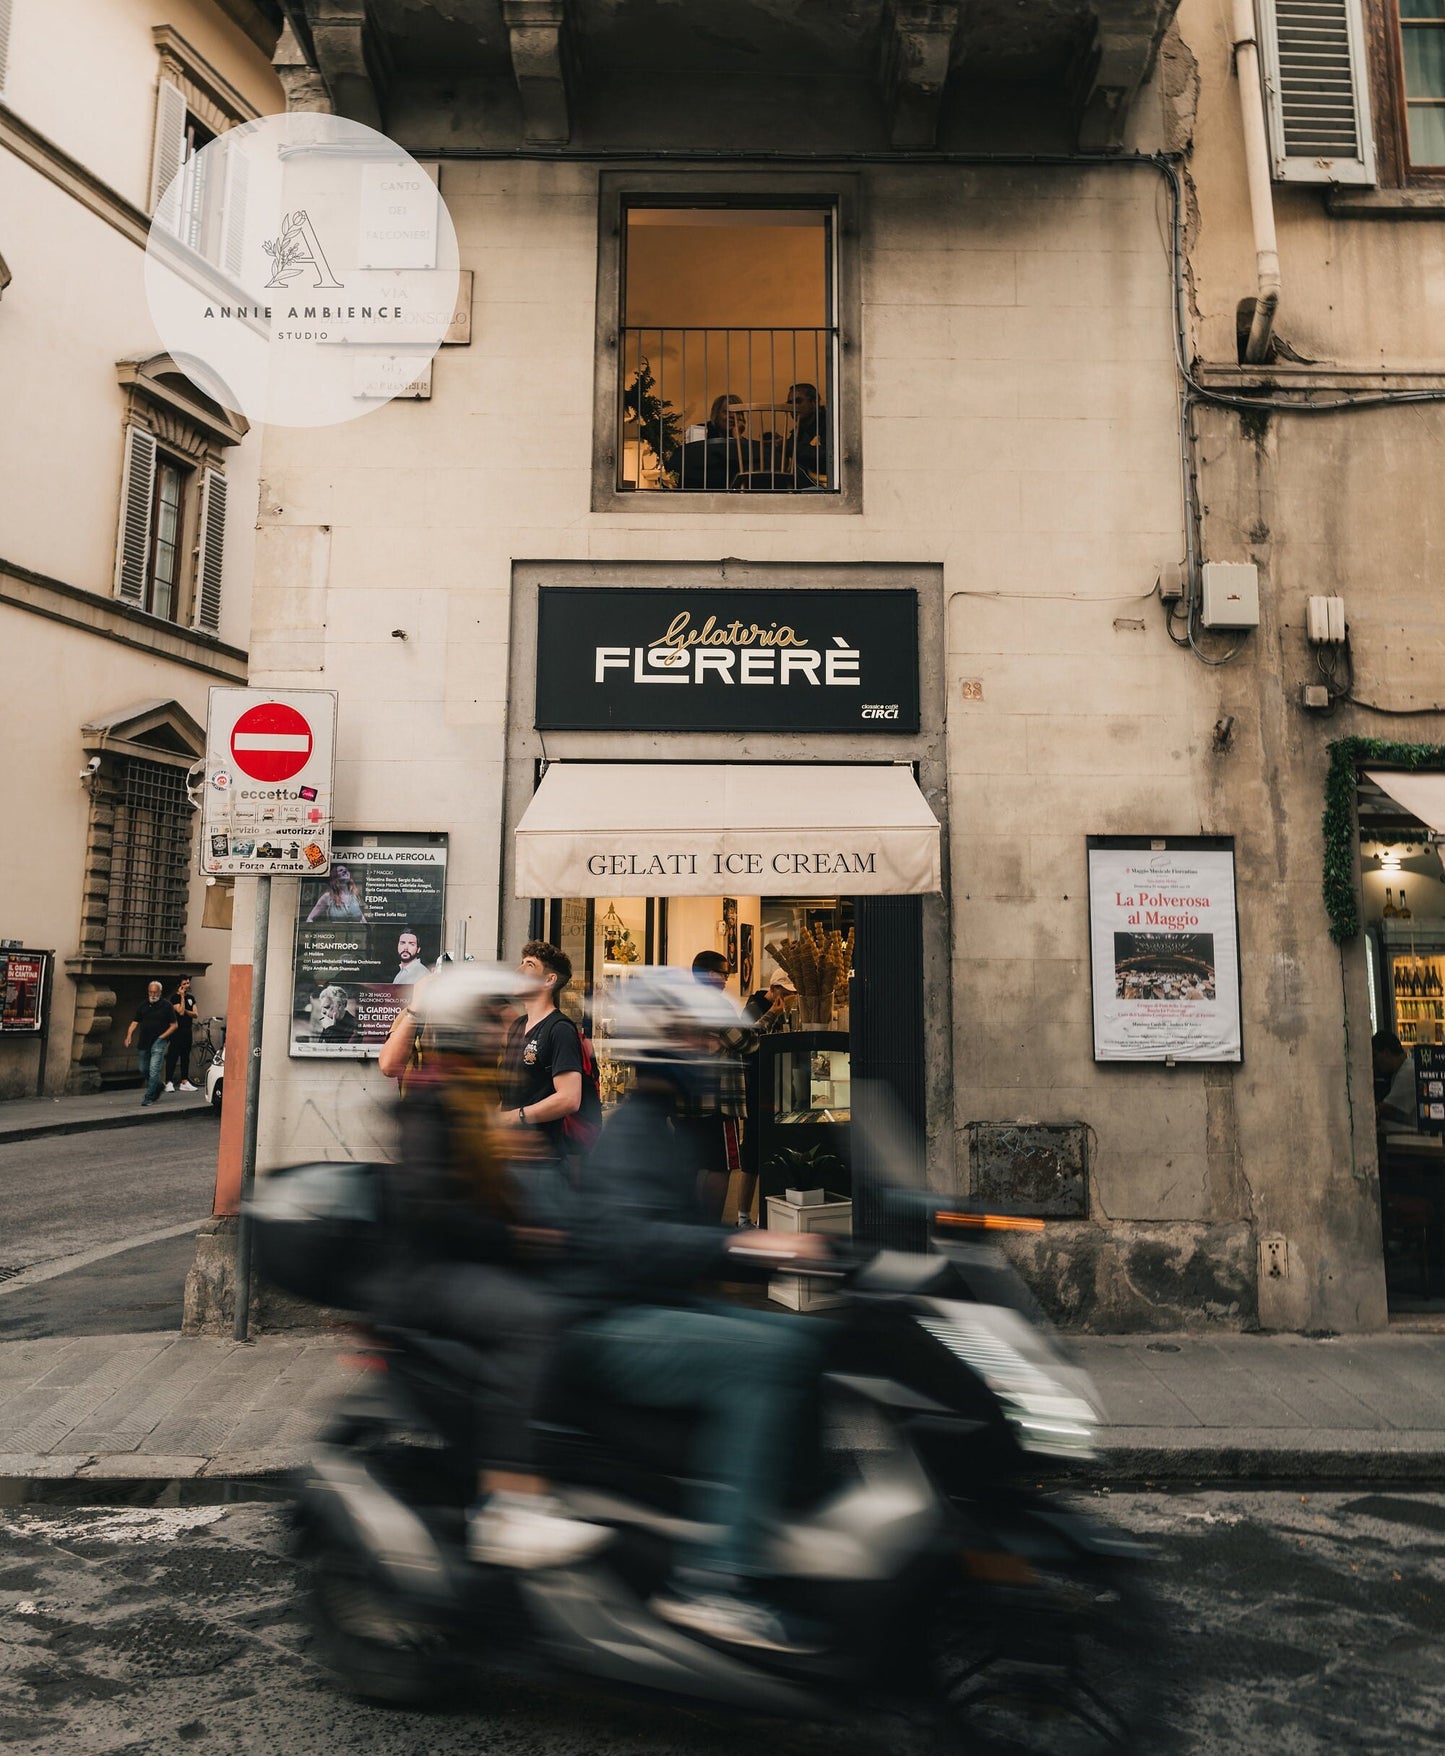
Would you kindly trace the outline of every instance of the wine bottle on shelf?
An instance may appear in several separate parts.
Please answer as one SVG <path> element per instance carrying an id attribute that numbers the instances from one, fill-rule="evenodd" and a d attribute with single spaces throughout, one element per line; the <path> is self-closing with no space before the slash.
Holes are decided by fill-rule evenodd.
<path id="1" fill-rule="evenodd" d="M 1413 918 L 1407 903 L 1405 889 L 1401 885 L 1397 915 L 1397 919 L 1406 920 Z"/>
<path id="2" fill-rule="evenodd" d="M 1392 888 L 1387 886 L 1385 892 L 1385 901 L 1382 913 L 1382 919 L 1394 919 L 1398 917 L 1398 910 L 1393 899 Z"/>

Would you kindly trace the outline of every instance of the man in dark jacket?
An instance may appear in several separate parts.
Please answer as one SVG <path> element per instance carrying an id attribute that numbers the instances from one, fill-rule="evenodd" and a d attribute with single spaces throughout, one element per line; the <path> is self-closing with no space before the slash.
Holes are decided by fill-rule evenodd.
<path id="1" fill-rule="evenodd" d="M 816 1651 L 818 1642 L 757 1595 L 769 1529 L 780 1511 L 780 1493 L 822 1370 L 822 1340 L 818 1327 L 806 1320 L 701 1303 L 694 1295 L 700 1283 L 762 1271 L 803 1254 L 822 1255 L 828 1246 L 815 1234 L 783 1238 L 709 1224 L 698 1212 L 696 1166 L 673 1130 L 710 1043 L 738 1018 L 717 993 L 674 970 L 634 974 L 619 1009 L 615 1050 L 638 1069 L 634 1089 L 606 1124 L 588 1163 L 574 1234 L 574 1289 L 596 1312 L 574 1333 L 590 1382 L 630 1405 L 700 1412 L 698 1475 L 711 1478 L 699 1487 L 694 1517 L 715 1532 L 652 1605 L 656 1613 L 679 1626 L 734 1644 L 784 1652 Z"/>

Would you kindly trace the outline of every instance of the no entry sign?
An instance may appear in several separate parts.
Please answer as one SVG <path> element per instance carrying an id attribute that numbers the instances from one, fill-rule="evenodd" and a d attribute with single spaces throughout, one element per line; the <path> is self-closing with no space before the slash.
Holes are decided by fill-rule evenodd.
<path id="1" fill-rule="evenodd" d="M 242 773 L 260 781 L 275 783 L 290 779 L 306 766 L 314 746 L 313 730 L 304 714 L 286 703 L 274 701 L 246 709 L 235 723 L 229 742 L 235 765 Z"/>
<path id="2" fill-rule="evenodd" d="M 218 687 L 211 690 L 202 804 L 201 870 L 208 875 L 324 873 L 329 867 L 336 704 L 333 691 L 267 691 Z"/>

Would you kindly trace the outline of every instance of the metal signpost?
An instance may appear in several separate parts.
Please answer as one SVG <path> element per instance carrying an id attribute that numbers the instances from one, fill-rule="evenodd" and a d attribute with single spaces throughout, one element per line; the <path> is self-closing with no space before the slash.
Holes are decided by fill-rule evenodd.
<path id="1" fill-rule="evenodd" d="M 234 1339 L 247 1340 L 251 1276 L 250 1196 L 254 1185 L 272 877 L 328 869 L 332 816 L 336 697 L 331 691 L 266 691 L 215 687 L 210 693 L 202 810 L 201 871 L 207 875 L 254 875 L 257 879 L 242 1148 L 241 1197 L 235 1268 Z"/>

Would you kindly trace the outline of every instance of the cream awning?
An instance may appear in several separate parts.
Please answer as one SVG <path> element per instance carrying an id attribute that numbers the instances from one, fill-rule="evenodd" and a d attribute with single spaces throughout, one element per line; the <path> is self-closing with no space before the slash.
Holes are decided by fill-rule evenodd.
<path id="1" fill-rule="evenodd" d="M 770 894 L 798 895 L 925 894 L 940 890 L 940 829 L 908 767 L 900 766 L 566 764 L 550 764 L 516 831 L 516 894 L 520 897 Z"/>
<path id="2" fill-rule="evenodd" d="M 1367 770 L 1365 776 L 1413 816 L 1421 820 L 1430 830 L 1445 833 L 1445 771 L 1421 771 Z"/>

